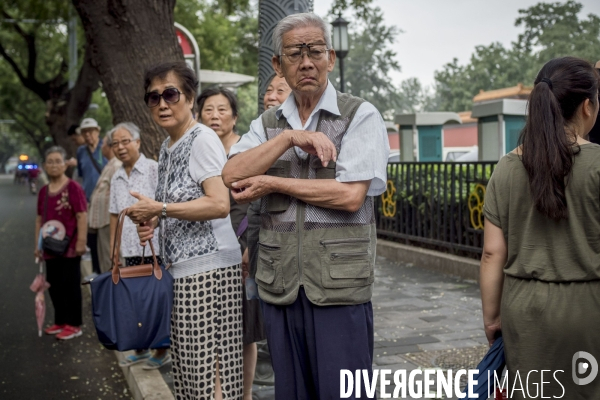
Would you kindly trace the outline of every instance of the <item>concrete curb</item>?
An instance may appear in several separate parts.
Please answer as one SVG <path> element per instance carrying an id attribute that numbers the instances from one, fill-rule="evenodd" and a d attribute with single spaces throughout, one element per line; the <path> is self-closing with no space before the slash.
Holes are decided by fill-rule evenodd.
<path id="1" fill-rule="evenodd" d="M 127 367 L 120 367 L 128 384 L 132 397 L 136 400 L 174 400 L 174 397 L 170 389 L 164 380 L 159 370 L 143 370 L 143 363 Z M 82 277 L 92 274 L 92 266 L 90 260 L 81 260 Z M 113 351 L 117 360 L 117 364 L 134 351 L 126 352 Z M 87 289 L 91 290 L 90 286 L 86 284 Z"/>
<path id="2" fill-rule="evenodd" d="M 128 383 L 132 396 L 136 400 L 174 400 L 174 397 L 170 389 L 164 380 L 159 370 L 143 370 L 143 362 L 129 367 L 121 367 L 124 375 Z M 133 351 L 123 352 L 114 351 L 118 361 L 119 362 L 127 356 L 134 353 Z"/>
<path id="3" fill-rule="evenodd" d="M 410 246 L 381 239 L 377 239 L 377 255 L 382 256 L 390 260 L 412 264 L 425 269 L 450 275 L 458 276 L 464 279 L 479 281 L 479 270 L 480 262 L 476 260 L 444 253 L 433 250 Z"/>

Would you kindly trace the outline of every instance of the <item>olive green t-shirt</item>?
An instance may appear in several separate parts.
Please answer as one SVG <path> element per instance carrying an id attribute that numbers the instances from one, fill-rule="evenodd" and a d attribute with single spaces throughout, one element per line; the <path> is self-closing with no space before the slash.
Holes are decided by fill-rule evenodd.
<path id="1" fill-rule="evenodd" d="M 510 152 L 500 160 L 487 186 L 483 211 L 487 220 L 502 229 L 508 248 L 508 258 L 504 269 L 506 274 L 514 277 L 554 282 L 600 280 L 600 146 L 592 143 L 580 145 L 580 151 L 575 157 L 574 165 L 566 189 L 568 219 L 556 221 L 544 216 L 536 210 L 532 200 L 527 173 L 518 155 Z"/>

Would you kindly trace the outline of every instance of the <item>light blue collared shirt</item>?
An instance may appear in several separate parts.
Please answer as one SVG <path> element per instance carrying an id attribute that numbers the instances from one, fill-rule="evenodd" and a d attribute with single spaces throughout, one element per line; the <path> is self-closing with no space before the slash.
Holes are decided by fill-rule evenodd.
<path id="1" fill-rule="evenodd" d="M 371 181 L 367 196 L 378 196 L 386 190 L 387 171 L 387 163 L 390 149 L 386 127 L 380 113 L 371 103 L 363 102 L 359 107 L 342 140 L 340 153 L 338 154 L 336 166 L 336 178 L 337 182 Z M 337 97 L 336 90 L 329 81 L 327 88 L 304 125 L 301 121 L 293 94 L 289 96 L 276 112 L 278 120 L 283 114 L 292 129 L 299 130 L 316 131 L 321 109 L 336 115 L 341 115 L 337 103 Z M 239 142 L 231 147 L 230 156 L 240 153 L 258 146 L 267 140 L 265 134 L 261 116 L 251 123 L 249 132 L 243 135 Z M 308 154 L 295 146 L 295 153 L 302 158 L 306 158 Z"/>

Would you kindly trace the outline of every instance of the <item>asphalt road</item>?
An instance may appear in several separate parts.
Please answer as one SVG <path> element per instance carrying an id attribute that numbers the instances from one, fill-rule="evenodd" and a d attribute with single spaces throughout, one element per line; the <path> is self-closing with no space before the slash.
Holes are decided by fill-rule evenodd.
<path id="1" fill-rule="evenodd" d="M 88 288 L 84 290 L 83 335 L 68 341 L 58 341 L 52 336 L 38 337 L 34 305 L 34 293 L 28 289 L 38 270 L 33 258 L 34 239 L 33 235 L 35 215 L 36 197 L 30 194 L 26 186 L 14 186 L 10 178 L 0 174 L 0 399 L 25 399 L 29 400 L 46 399 L 110 399 L 131 398 L 120 368 L 113 353 L 103 348 L 98 342 L 91 318 L 90 298 Z M 49 297 L 46 292 L 46 326 L 53 322 L 53 308 Z"/>

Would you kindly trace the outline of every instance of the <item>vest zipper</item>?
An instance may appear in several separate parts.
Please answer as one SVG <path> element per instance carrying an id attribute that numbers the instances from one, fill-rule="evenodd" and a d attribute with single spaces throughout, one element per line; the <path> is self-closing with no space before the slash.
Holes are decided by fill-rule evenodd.
<path id="1" fill-rule="evenodd" d="M 268 250 L 280 250 L 281 246 L 277 244 L 273 244 L 260 242 L 258 244 L 259 246 Z"/>
<path id="2" fill-rule="evenodd" d="M 329 256 L 331 260 L 342 259 L 350 259 L 362 256 L 368 256 L 368 252 L 352 252 L 348 253 L 333 253 Z"/>
<path id="3" fill-rule="evenodd" d="M 259 260 L 260 259 L 265 262 L 272 265 L 274 264 L 274 260 L 269 258 L 267 258 L 263 256 L 259 256 Z"/>
<path id="4" fill-rule="evenodd" d="M 303 264 L 302 250 L 303 246 L 303 238 L 305 215 L 305 211 L 306 203 L 300 200 L 297 200 L 297 217 L 296 219 L 298 243 L 298 281 L 300 286 L 303 286 L 302 278 Z M 308 179 L 309 171 L 309 157 L 306 158 L 308 159 L 302 160 L 301 168 L 302 167 L 300 179 Z"/>
<path id="5" fill-rule="evenodd" d="M 343 239 L 337 239 L 319 240 L 321 241 L 319 243 L 323 246 L 340 244 L 361 243 L 366 243 L 370 242 L 370 238 L 345 238 Z"/>

